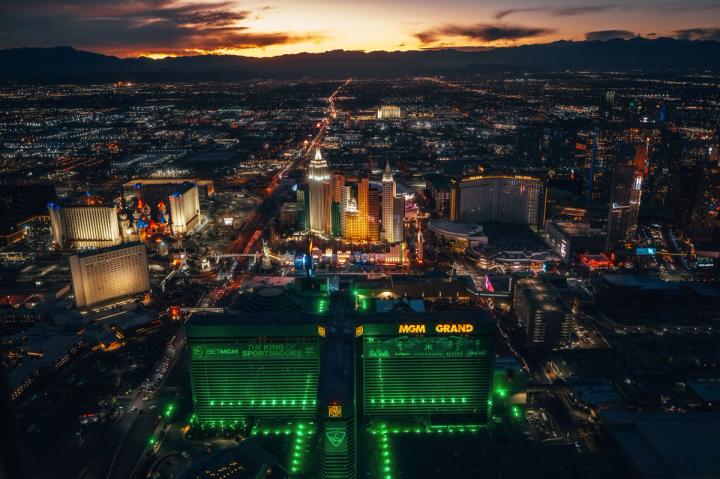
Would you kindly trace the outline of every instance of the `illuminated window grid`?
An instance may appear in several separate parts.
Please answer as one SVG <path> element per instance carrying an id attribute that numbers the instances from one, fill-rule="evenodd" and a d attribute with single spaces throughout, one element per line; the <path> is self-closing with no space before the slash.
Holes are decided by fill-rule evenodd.
<path id="1" fill-rule="evenodd" d="M 366 358 L 364 362 L 364 404 L 366 415 L 396 415 L 441 413 L 446 414 L 478 414 L 486 419 L 490 412 L 490 401 L 489 378 L 492 374 L 490 368 L 491 360 L 484 358 L 422 358 L 403 357 L 399 358 Z"/>
<path id="2" fill-rule="evenodd" d="M 212 427 L 221 427 L 247 417 L 283 417 L 306 418 L 314 417 L 317 403 L 316 397 L 319 369 L 319 359 L 315 358 L 282 360 L 278 359 L 265 361 L 219 360 L 206 359 L 199 361 L 192 360 L 190 368 L 194 410 L 200 424 Z"/>

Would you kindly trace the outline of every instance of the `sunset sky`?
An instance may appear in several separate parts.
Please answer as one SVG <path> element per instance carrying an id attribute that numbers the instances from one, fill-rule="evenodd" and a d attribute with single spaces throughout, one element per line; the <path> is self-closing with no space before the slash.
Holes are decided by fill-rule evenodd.
<path id="1" fill-rule="evenodd" d="M 591 0 L 512 0 L 500 1 L 478 0 L 334 0 L 0 0 L 0 48 L 67 45 L 82 49 L 125 57 L 144 55 L 155 57 L 209 53 L 226 53 L 253 56 L 270 56 L 289 53 L 335 50 L 408 50 L 445 47 L 502 46 L 547 42 L 562 39 L 572 40 L 666 36 L 693 39 L 720 39 L 720 0 L 626 0 L 615 3 Z"/>

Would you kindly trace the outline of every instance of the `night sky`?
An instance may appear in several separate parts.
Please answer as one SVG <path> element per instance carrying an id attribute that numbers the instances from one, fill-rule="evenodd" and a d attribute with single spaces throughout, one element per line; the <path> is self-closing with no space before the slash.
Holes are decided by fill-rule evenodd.
<path id="1" fill-rule="evenodd" d="M 720 0 L 627 0 L 615 3 L 589 0 L 505 0 L 370 0 L 356 1 L 324 0 L 232 0 L 228 1 L 138 0 L 1 0 L 0 5 L 0 48 L 70 45 L 77 48 L 126 57 L 142 55 L 155 56 L 227 53 L 255 56 L 269 56 L 290 53 L 335 50 L 408 50 L 449 47 L 485 47 L 543 43 L 562 39 L 571 40 L 670 36 L 679 38 L 720 40 Z"/>

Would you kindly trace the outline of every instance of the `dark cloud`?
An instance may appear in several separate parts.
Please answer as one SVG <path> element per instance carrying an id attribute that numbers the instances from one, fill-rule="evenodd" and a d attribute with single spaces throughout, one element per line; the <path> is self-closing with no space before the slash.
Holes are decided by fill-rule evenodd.
<path id="1" fill-rule="evenodd" d="M 494 18 L 499 20 L 516 13 L 536 12 L 540 12 L 555 16 L 574 16 L 629 8 L 627 7 L 615 4 L 606 4 L 604 5 L 599 5 L 579 7 L 556 7 L 544 6 L 524 8 L 517 8 L 502 10 L 495 13 Z"/>
<path id="2" fill-rule="evenodd" d="M 680 39 L 693 40 L 705 40 L 720 41 L 720 27 L 705 28 L 699 27 L 701 28 L 696 28 L 679 30 L 675 31 L 675 36 Z"/>
<path id="3" fill-rule="evenodd" d="M 626 30 L 603 30 L 601 31 L 597 31 L 587 32 L 585 35 L 585 39 L 589 41 L 604 41 L 617 38 L 626 39 L 632 38 L 636 36 L 636 33 Z"/>
<path id="4" fill-rule="evenodd" d="M 208 3 L 180 3 L 176 0 L 0 0 L 0 47 L 70 45 L 81 48 L 123 55 L 139 52 L 186 54 L 201 50 L 258 48 L 321 39 L 320 35 L 283 32 L 258 33 L 250 31 L 243 21 L 252 18 L 252 12 L 235 8 L 235 3 L 228 1 Z M 24 9 L 17 8 L 21 1 Z"/>
<path id="5" fill-rule="evenodd" d="M 529 13 L 538 12 L 553 16 L 574 16 L 605 12 L 611 11 L 618 12 L 648 8 L 646 5 L 637 4 L 633 5 L 624 2 L 585 6 L 570 6 L 566 7 L 548 6 L 547 5 L 534 7 L 504 9 L 496 12 L 493 18 L 500 20 L 511 15 L 518 13 Z M 668 12 L 684 12 L 691 11 L 695 12 L 716 10 L 720 10 L 720 2 L 714 1 L 676 1 L 664 2 L 652 5 L 653 10 Z"/>
<path id="6" fill-rule="evenodd" d="M 463 37 L 469 39 L 489 42 L 503 40 L 510 40 L 510 41 L 541 36 L 554 32 L 552 29 L 537 27 L 529 27 L 513 25 L 490 25 L 486 24 L 468 25 L 449 24 L 440 27 L 416 33 L 415 36 L 423 43 L 431 43 L 444 37 Z"/>

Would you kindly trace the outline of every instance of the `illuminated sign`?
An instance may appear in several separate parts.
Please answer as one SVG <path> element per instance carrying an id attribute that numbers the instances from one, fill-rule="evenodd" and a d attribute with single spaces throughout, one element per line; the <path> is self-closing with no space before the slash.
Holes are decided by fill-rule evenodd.
<path id="1" fill-rule="evenodd" d="M 468 323 L 466 324 L 440 324 L 436 325 L 435 330 L 436 332 L 441 334 L 454 333 L 471 333 L 473 330 L 473 325 Z"/>
<path id="2" fill-rule="evenodd" d="M 323 326 L 318 325 L 317 329 L 318 335 L 322 337 L 326 337 L 326 328 Z"/>
<path id="3" fill-rule="evenodd" d="M 325 433 L 326 443 L 326 452 L 329 454 L 345 454 L 347 450 L 346 432 L 343 425 L 332 425 L 326 423 L 326 429 Z"/>
<path id="4" fill-rule="evenodd" d="M 226 348 L 220 347 L 212 347 L 194 346 L 192 352 L 192 356 L 195 358 L 220 357 L 221 356 L 238 356 L 240 353 L 240 349 L 235 347 Z"/>
<path id="5" fill-rule="evenodd" d="M 638 247 L 637 249 L 636 247 L 636 255 L 655 255 L 657 252 L 656 248 L 649 247 L 647 248 Z"/>
<path id="6" fill-rule="evenodd" d="M 360 325 L 355 328 L 355 337 L 359 337 L 363 335 L 364 333 L 364 326 L 362 325 Z"/>
<path id="7" fill-rule="evenodd" d="M 426 328 L 424 324 L 399 324 L 398 334 L 426 334 Z"/>
<path id="8" fill-rule="evenodd" d="M 312 356 L 317 353 L 315 346 L 307 345 L 299 346 L 295 344 L 281 343 L 260 343 L 256 344 L 246 344 L 239 346 L 230 347 L 197 345 L 193 346 L 191 353 L 193 360 L 235 360 L 239 359 L 246 360 L 269 359 L 301 359 Z"/>
<path id="9" fill-rule="evenodd" d="M 340 405 L 332 405 L 328 406 L 328 416 L 331 417 L 341 417 L 342 415 L 342 406 Z"/>
<path id="10" fill-rule="evenodd" d="M 473 325 L 469 323 L 458 324 L 454 323 L 443 323 L 435 325 L 434 329 L 435 333 L 442 334 L 465 333 L 471 333 L 474 329 Z M 427 334 L 426 324 L 401 324 L 398 328 L 398 334 Z"/>

